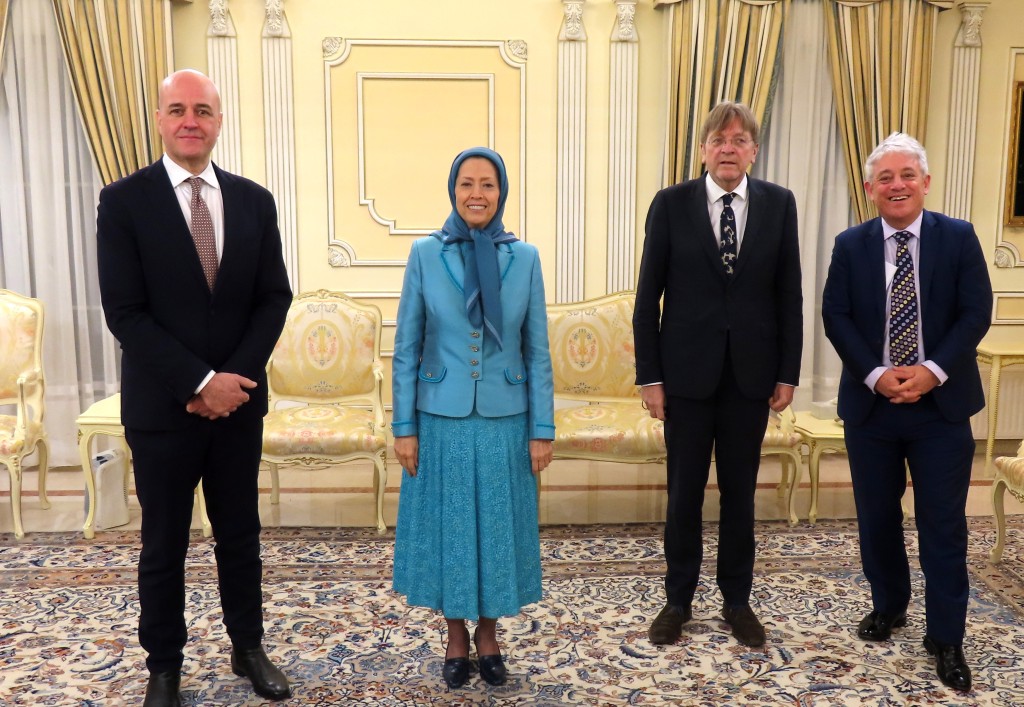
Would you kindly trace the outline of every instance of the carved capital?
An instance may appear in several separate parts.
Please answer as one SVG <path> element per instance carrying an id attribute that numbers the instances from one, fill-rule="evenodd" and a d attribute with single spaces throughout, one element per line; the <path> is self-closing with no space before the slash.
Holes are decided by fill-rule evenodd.
<path id="1" fill-rule="evenodd" d="M 637 0 L 615 0 L 617 16 L 616 24 L 612 34 L 611 41 L 616 42 L 634 42 L 638 41 L 635 25 L 635 17 Z"/>
<path id="2" fill-rule="evenodd" d="M 959 6 L 961 13 L 961 23 L 955 43 L 956 47 L 981 47 L 981 27 L 984 11 L 988 8 L 989 2 L 962 2 Z"/>
<path id="3" fill-rule="evenodd" d="M 586 0 L 563 0 L 564 19 L 559 37 L 560 41 L 586 41 L 586 36 L 585 29 L 583 25 L 583 8 Z"/>
<path id="4" fill-rule="evenodd" d="M 263 37 L 280 37 L 287 36 L 287 32 L 283 8 L 283 0 L 266 0 L 265 23 Z"/>
<path id="5" fill-rule="evenodd" d="M 210 0 L 209 5 L 210 24 L 208 31 L 208 36 L 232 36 L 233 33 L 227 8 L 227 0 Z"/>

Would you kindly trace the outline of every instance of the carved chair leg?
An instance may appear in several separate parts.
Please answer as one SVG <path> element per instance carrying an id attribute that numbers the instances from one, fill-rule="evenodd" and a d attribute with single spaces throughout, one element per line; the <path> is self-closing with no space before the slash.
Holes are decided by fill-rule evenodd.
<path id="1" fill-rule="evenodd" d="M 991 562 L 996 563 L 1001 562 L 1005 539 L 1005 534 L 1004 495 L 1006 488 L 1006 484 L 1005 480 L 1001 478 L 997 478 L 993 484 L 992 489 L 992 500 L 994 513 L 996 524 L 996 537 L 995 544 L 990 552 L 989 558 Z"/>
<path id="2" fill-rule="evenodd" d="M 387 480 L 387 467 L 386 450 L 381 450 L 375 457 L 374 465 L 375 469 L 374 474 L 374 481 L 376 493 L 377 528 L 378 534 L 384 534 L 387 529 L 383 515 L 383 503 Z"/>
<path id="3" fill-rule="evenodd" d="M 38 490 L 41 508 L 48 509 L 52 506 L 48 499 L 46 491 L 46 484 L 48 469 L 48 444 L 45 438 L 39 440 L 37 445 L 38 459 Z"/>
<path id="4" fill-rule="evenodd" d="M 271 477 L 271 504 L 275 505 L 279 504 L 280 500 L 279 496 L 280 494 L 278 464 L 267 461 Z"/>
<path id="5" fill-rule="evenodd" d="M 22 471 L 21 460 L 16 457 L 7 464 L 10 478 L 11 500 L 14 530 L 16 538 L 20 539 L 24 537 L 24 530 L 22 522 L 21 505 Z"/>

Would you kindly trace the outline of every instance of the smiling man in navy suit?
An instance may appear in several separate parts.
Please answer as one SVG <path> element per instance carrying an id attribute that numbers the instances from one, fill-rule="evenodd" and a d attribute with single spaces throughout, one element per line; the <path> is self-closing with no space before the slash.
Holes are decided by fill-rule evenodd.
<path id="1" fill-rule="evenodd" d="M 106 321 L 122 348 L 122 419 L 133 457 L 136 490 L 142 510 L 142 547 L 139 563 L 140 636 L 150 674 L 144 707 L 178 706 L 181 665 L 186 641 L 184 568 L 196 485 L 202 483 L 213 529 L 223 620 L 232 643 L 231 668 L 251 681 L 256 692 L 270 700 L 290 696 L 289 682 L 264 654 L 257 476 L 262 448 L 262 420 L 268 405 L 265 366 L 280 333 L 291 301 L 273 197 L 257 184 L 219 169 L 209 160 L 223 121 L 216 86 L 200 72 L 185 70 L 172 73 L 161 85 L 157 118 L 166 153 L 161 160 L 101 190 L 98 210 L 98 258 L 100 286 Z"/>
<path id="2" fill-rule="evenodd" d="M 944 684 L 964 692 L 971 689 L 971 673 L 962 651 L 969 589 L 966 559 L 968 537 L 965 510 L 975 446 L 969 419 L 985 405 L 975 349 L 991 324 L 992 292 L 986 262 L 972 224 L 923 209 L 930 184 L 926 152 L 917 140 L 896 132 L 880 144 L 867 159 L 865 189 L 881 215 L 837 236 L 822 302 L 825 331 L 843 362 L 838 408 L 844 427 L 858 518 L 863 568 L 871 589 L 873 609 L 858 623 L 857 636 L 866 641 L 884 641 L 906 623 L 912 584 L 903 533 L 901 499 L 906 489 L 907 466 L 913 483 L 921 565 L 925 575 L 926 628 L 924 647 L 935 656 L 938 676 Z"/>

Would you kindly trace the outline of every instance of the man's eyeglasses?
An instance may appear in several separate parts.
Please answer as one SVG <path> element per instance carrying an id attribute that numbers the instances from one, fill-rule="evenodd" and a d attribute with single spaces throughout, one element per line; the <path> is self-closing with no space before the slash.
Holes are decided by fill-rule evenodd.
<path id="1" fill-rule="evenodd" d="M 726 138 L 719 136 L 708 138 L 707 144 L 712 147 L 717 149 L 729 144 L 737 149 L 743 149 L 748 147 L 753 144 L 752 140 L 742 136 L 730 138 Z"/>

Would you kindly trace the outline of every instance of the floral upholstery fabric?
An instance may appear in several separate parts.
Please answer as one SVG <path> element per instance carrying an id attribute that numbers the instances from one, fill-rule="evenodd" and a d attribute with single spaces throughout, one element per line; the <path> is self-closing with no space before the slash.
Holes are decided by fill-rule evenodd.
<path id="1" fill-rule="evenodd" d="M 378 322 L 366 312 L 346 306 L 342 301 L 295 300 L 289 311 L 284 329 L 274 349 L 270 374 L 272 388 L 279 396 L 318 399 L 372 393 L 375 386 L 372 366 L 375 356 Z"/>
<path id="2" fill-rule="evenodd" d="M 639 397 L 635 385 L 636 369 L 632 322 L 634 298 L 612 298 L 605 302 L 585 303 L 575 309 L 548 308 L 549 339 L 553 368 L 555 394 L 589 395 L 607 397 Z"/>
<path id="3" fill-rule="evenodd" d="M 18 376 L 35 368 L 35 347 L 38 325 L 38 317 L 34 311 L 28 307 L 11 302 L 4 302 L 0 309 L 0 377 L 0 399 L 12 399 L 18 396 L 16 383 Z"/>
<path id="4" fill-rule="evenodd" d="M 264 418 L 263 453 L 268 456 L 283 457 L 318 455 L 335 457 L 358 453 L 373 454 L 387 446 L 383 430 L 375 431 L 373 421 L 373 412 L 366 410 L 326 405 L 311 405 L 306 407 L 287 408 L 272 411 Z"/>
<path id="5" fill-rule="evenodd" d="M 25 448 L 25 438 L 15 439 L 15 429 L 17 418 L 13 415 L 0 415 L 0 457 L 14 456 L 22 453 Z M 42 426 L 36 422 L 29 420 L 27 424 L 27 438 L 33 440 L 42 435 Z"/>
<path id="6" fill-rule="evenodd" d="M 587 405 L 555 410 L 556 437 L 554 441 L 554 456 L 573 457 L 607 458 L 616 461 L 653 461 L 665 458 L 666 451 L 663 422 L 651 417 L 638 400 L 636 402 Z"/>

